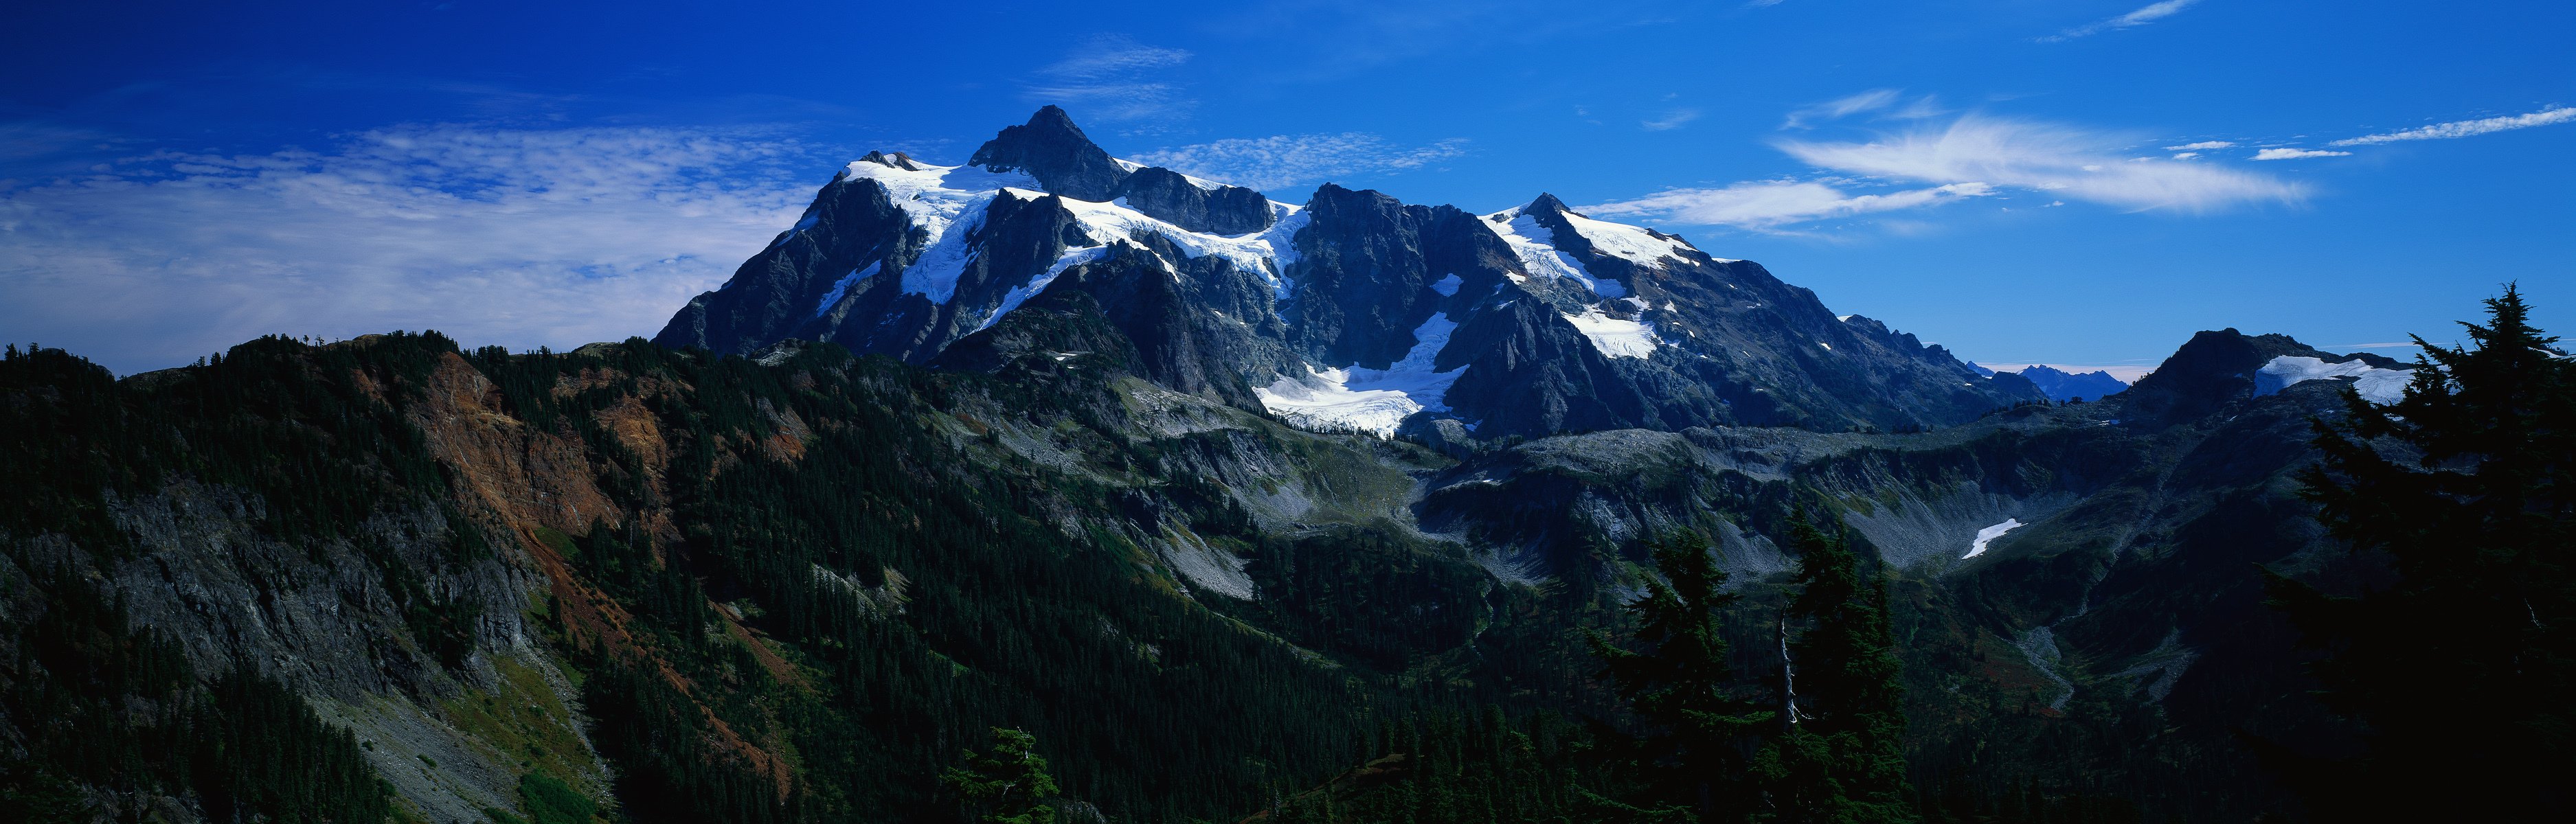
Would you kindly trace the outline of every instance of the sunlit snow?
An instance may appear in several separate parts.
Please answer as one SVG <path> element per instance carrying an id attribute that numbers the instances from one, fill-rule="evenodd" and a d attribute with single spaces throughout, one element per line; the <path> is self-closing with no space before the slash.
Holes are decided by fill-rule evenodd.
<path id="1" fill-rule="evenodd" d="M 2364 399 L 2377 404 L 2395 403 L 2402 398 L 2404 388 L 2411 380 L 2413 371 L 2377 368 L 2359 360 L 2331 364 L 2315 357 L 2280 356 L 2266 363 L 2255 375 L 2257 397 L 2273 394 L 2303 381 L 2352 377 L 2356 390 Z"/>
<path id="2" fill-rule="evenodd" d="M 1458 324 L 1436 313 L 1413 332 L 1417 342 L 1402 359 L 1382 370 L 1362 368 L 1314 370 L 1306 378 L 1281 377 L 1269 386 L 1255 388 L 1255 394 L 1269 411 L 1296 424 L 1313 428 L 1348 428 L 1390 436 L 1406 417 L 1423 410 L 1444 411 L 1446 392 L 1464 371 L 1463 367 L 1443 372 L 1433 370 L 1435 357 L 1447 343 Z"/>
<path id="3" fill-rule="evenodd" d="M 2004 522 L 1983 528 L 1979 530 L 1969 551 L 1963 556 L 1962 560 L 1975 557 L 1986 551 L 1989 543 L 2010 531 L 2025 525 L 2014 518 L 2009 518 Z"/>
<path id="4" fill-rule="evenodd" d="M 862 269 L 854 270 L 835 282 L 814 308 L 814 316 L 819 317 L 827 312 L 840 301 L 850 287 L 876 274 L 881 266 L 881 262 L 872 262 Z"/>
<path id="5" fill-rule="evenodd" d="M 1655 335 L 1652 323 L 1613 318 L 1603 314 L 1597 307 L 1587 307 L 1582 314 L 1561 315 L 1584 334 L 1603 355 L 1611 357 L 1647 358 L 1663 342 Z"/>

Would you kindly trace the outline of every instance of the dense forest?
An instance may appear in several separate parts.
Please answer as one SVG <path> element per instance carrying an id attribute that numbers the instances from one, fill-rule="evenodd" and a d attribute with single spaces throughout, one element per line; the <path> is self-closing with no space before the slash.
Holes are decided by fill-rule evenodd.
<path id="1" fill-rule="evenodd" d="M 934 822 L 2049 822 L 2150 820 L 2121 794 L 1989 774 L 1911 719 L 1960 697 L 1922 694 L 1906 641 L 1934 623 L 1925 587 L 1866 552 L 1821 492 L 1771 502 L 1756 520 L 1794 562 L 1779 575 L 1734 579 L 1712 560 L 1717 536 L 1689 527 L 1596 547 L 1578 573 L 1534 582 L 1499 579 L 1452 541 L 1378 520 L 1266 526 L 1200 468 L 1239 434 L 1145 438 L 1115 350 L 1076 362 L 1030 353 L 985 374 L 917 368 L 810 344 L 747 360 L 632 341 L 569 353 L 472 350 L 430 332 L 327 345 L 269 337 L 182 369 L 123 379 L 57 349 L 8 347 L 0 371 L 0 537 L 9 589 L 0 595 L 0 820 L 389 821 L 425 818 L 399 800 L 374 740 L 330 724 L 271 660 L 212 660 L 130 616 L 106 573 L 143 556 L 133 504 L 182 482 L 243 491 L 241 518 L 260 538 L 363 573 L 329 585 L 392 616 L 379 666 L 420 668 L 423 702 L 483 694 L 508 619 L 522 620 L 578 698 L 586 744 L 528 745 L 483 813 L 492 822 Z M 2271 604 L 2305 634 L 2321 721 L 2293 738 L 2241 733 L 2299 799 L 2276 813 L 2325 820 L 2390 813 L 2566 811 L 2573 579 L 2568 566 L 2576 371 L 2509 289 L 2463 350 L 2429 347 L 2403 402 L 2321 418 L 2306 493 L 2348 553 L 2332 578 L 2271 576 Z M 568 476 L 541 522 L 465 492 L 489 481 L 448 455 L 451 395 L 488 405 L 528 462 Z M 1149 544 L 1171 534 L 1236 553 L 1259 598 L 1233 598 L 1165 572 Z M 1255 446 L 1273 453 L 1441 462 L 1419 444 L 1278 430 Z M 528 584 L 499 601 L 455 582 L 471 570 L 508 568 Z M 1046 432 L 1070 463 L 1032 461 L 1003 441 Z M 592 751 L 609 767 L 596 787 L 567 755 Z"/>

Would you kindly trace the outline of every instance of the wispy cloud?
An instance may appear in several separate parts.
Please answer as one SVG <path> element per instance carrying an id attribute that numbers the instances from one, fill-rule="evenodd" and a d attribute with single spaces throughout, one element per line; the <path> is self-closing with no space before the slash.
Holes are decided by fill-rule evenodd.
<path id="1" fill-rule="evenodd" d="M 2168 151 L 2194 152 L 2235 147 L 2236 142 L 2221 140 L 2211 140 L 2164 147 Z"/>
<path id="2" fill-rule="evenodd" d="M 1196 104 L 1184 96 L 1179 86 L 1155 77 L 1158 72 L 1185 64 L 1193 55 L 1186 50 L 1145 45 L 1123 36 L 1096 37 L 1062 60 L 1036 70 L 1037 81 L 1027 86 L 1025 96 L 1035 102 L 1079 105 L 1086 116 L 1109 121 L 1143 120 L 1180 114 Z"/>
<path id="3" fill-rule="evenodd" d="M 2057 42 L 2143 25 L 2173 15 L 2198 2 L 2198 0 L 2164 0 L 2127 13 L 2065 30 L 2055 35 L 2039 38 L 2040 42 Z"/>
<path id="4" fill-rule="evenodd" d="M 1859 113 L 1887 108 L 1898 102 L 1902 91 L 1894 89 L 1873 89 L 1837 99 L 1794 109 L 1787 116 L 1781 128 L 1808 128 L 1814 123 L 1833 120 Z"/>
<path id="5" fill-rule="evenodd" d="M 1663 117 L 1651 120 L 1641 121 L 1641 127 L 1650 131 L 1661 131 L 1674 129 L 1699 118 L 1702 113 L 1696 109 L 1683 108 L 1666 113 Z"/>
<path id="6" fill-rule="evenodd" d="M 2350 156 L 2350 152 L 2324 150 L 2311 150 L 2292 147 L 2261 148 L 2251 159 L 2258 161 L 2271 161 L 2344 156 Z"/>
<path id="7" fill-rule="evenodd" d="M 1227 139 L 1142 153 L 1131 159 L 1202 177 L 1265 190 L 1360 176 L 1389 174 L 1422 168 L 1464 154 L 1467 140 L 1456 138 L 1419 146 L 1399 146 L 1378 135 L 1357 132 Z"/>
<path id="8" fill-rule="evenodd" d="M 121 372 L 171 366 L 261 334 L 279 332 L 343 337 L 395 329 L 438 328 L 470 344 L 565 346 L 653 333 L 687 298 L 716 284 L 796 217 L 818 181 L 797 179 L 809 147 L 760 132 L 626 128 L 512 130 L 419 125 L 356 134 L 324 149 L 245 155 L 163 153 L 112 165 L 105 171 L 0 192 L 0 329 L 86 354 Z"/>
<path id="9" fill-rule="evenodd" d="M 2327 145 L 2338 146 L 2373 145 L 2406 141 L 2459 138 L 2517 129 L 2557 124 L 2576 121 L 2576 107 L 2556 106 L 2536 112 L 2524 114 L 2444 123 L 2407 130 L 2333 141 Z"/>
<path id="10" fill-rule="evenodd" d="M 1629 217 L 1660 218 L 1686 224 L 1728 226 L 1775 233 L 1787 226 L 1810 221 L 1931 206 L 1991 194 L 1993 189 L 1981 183 L 1963 183 L 1883 194 L 1852 194 L 1820 182 L 1763 181 L 1737 183 L 1726 187 L 1671 189 L 1636 199 L 1588 206 L 1582 211 L 1598 217 Z"/>
<path id="11" fill-rule="evenodd" d="M 2127 140 L 2076 128 L 2040 122 L 1967 116 L 1940 130 L 1918 130 L 1867 143 L 1818 143 L 1783 141 L 1779 148 L 1816 167 L 1848 173 L 1939 184 L 1970 183 L 2035 190 L 2136 210 L 2158 209 L 2202 212 L 2253 202 L 2296 202 L 2306 195 L 2303 187 L 2265 175 L 2205 164 L 2125 157 L 2119 151 Z"/>

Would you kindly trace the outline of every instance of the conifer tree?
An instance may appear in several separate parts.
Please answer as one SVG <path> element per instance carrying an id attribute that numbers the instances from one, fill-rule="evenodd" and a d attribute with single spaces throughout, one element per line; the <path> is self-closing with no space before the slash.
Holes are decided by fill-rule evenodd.
<path id="1" fill-rule="evenodd" d="M 2396 580 L 2353 597 L 2331 597 L 2277 576 L 2270 579 L 2275 600 L 2328 656 L 2313 667 L 2329 708 L 2358 724 L 2366 745 L 2349 763 L 2307 764 L 2302 783 L 2322 816 L 2473 818 L 2564 818 L 2570 805 L 2566 777 L 2576 766 L 2576 715 L 2570 708 L 2576 668 L 2576 586 L 2568 569 L 2576 533 L 2576 362 L 2529 322 L 2529 307 L 2511 284 L 2501 297 L 2487 300 L 2487 324 L 2462 323 L 2474 348 L 2439 348 L 2413 338 L 2422 351 L 2401 401 L 2382 407 L 2348 394 L 2342 419 L 2316 423 L 2325 460 L 2302 479 L 2328 530 L 2370 563 L 2384 563 Z"/>
<path id="2" fill-rule="evenodd" d="M 1759 819 L 1786 822 L 1903 822 L 1917 820 L 1910 806 L 1902 739 L 1904 725 L 1900 662 L 1895 655 L 1885 583 L 1863 565 L 1845 537 L 1825 534 L 1802 515 L 1793 524 L 1791 542 L 1801 557 L 1795 582 L 1801 589 L 1782 620 L 1785 651 L 1783 729 L 1755 761 L 1768 801 Z M 1805 624 L 1793 641 L 1787 639 L 1790 621 Z"/>
<path id="3" fill-rule="evenodd" d="M 1737 598 L 1721 590 L 1728 576 L 1715 566 L 1704 534 L 1683 530 L 1656 541 L 1650 548 L 1663 580 L 1648 579 L 1646 594 L 1625 607 L 1635 621 L 1632 649 L 1618 646 L 1596 632 L 1590 640 L 1595 653 L 1606 661 L 1605 673 L 1649 731 L 1644 745 L 1651 767 L 1665 775 L 1662 800 L 1696 811 L 1702 822 L 1730 816 L 1748 805 L 1743 783 L 1752 738 L 1774 718 L 1742 695 L 1722 630 L 1721 615 Z"/>
<path id="4" fill-rule="evenodd" d="M 1045 758 L 1036 753 L 1033 735 L 1017 729 L 992 728 L 993 745 L 991 755 L 981 755 L 970 749 L 963 754 L 964 766 L 947 770 L 942 781 L 961 796 L 972 820 L 981 824 L 1053 824 L 1056 811 L 1045 803 L 1058 790 Z"/>

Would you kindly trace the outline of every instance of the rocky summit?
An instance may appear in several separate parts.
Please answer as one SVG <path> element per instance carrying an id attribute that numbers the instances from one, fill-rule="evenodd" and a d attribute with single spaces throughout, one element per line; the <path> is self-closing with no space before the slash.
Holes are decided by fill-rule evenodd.
<path id="1" fill-rule="evenodd" d="M 1000 133 L 959 166 L 939 166 L 899 153 L 874 152 L 844 167 L 797 221 L 718 289 L 691 300 L 653 340 L 664 345 L 745 354 L 790 339 L 821 341 L 924 365 L 983 336 L 1026 336 L 1024 307 L 1081 305 L 1131 341 L 1156 384 L 1313 427 L 1388 432 L 1450 420 L 1475 439 L 1633 428 L 1753 425 L 1890 429 L 1959 423 L 1995 407 L 2044 397 L 2025 380 L 1983 376 L 1945 351 L 1866 318 L 1834 315 L 1809 291 L 1782 282 L 1756 263 L 1715 257 L 1671 233 L 1588 218 L 1548 194 L 1495 215 L 1404 203 L 1384 193 L 1325 184 L 1294 205 L 1252 190 L 1117 159 L 1097 145 L 1060 109 L 1051 106 Z"/>

